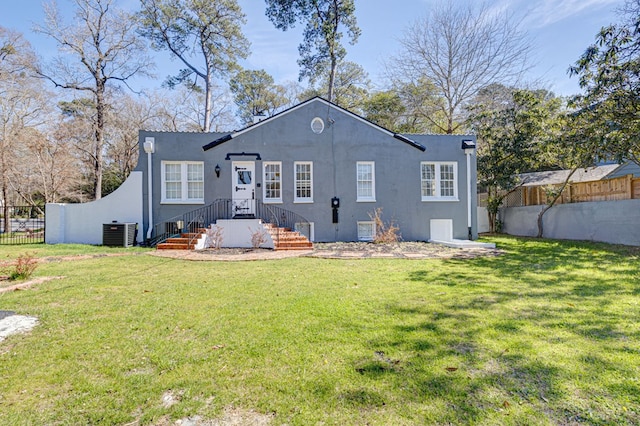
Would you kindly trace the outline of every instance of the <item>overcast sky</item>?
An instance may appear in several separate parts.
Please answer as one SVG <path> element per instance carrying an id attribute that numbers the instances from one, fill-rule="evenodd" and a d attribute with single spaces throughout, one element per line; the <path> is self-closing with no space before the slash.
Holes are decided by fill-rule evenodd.
<path id="1" fill-rule="evenodd" d="M 580 56 L 588 45 L 593 43 L 600 28 L 615 22 L 616 17 L 615 10 L 623 4 L 623 0 L 496 0 L 487 3 L 492 9 L 509 11 L 522 19 L 522 27 L 530 36 L 533 42 L 537 65 L 530 72 L 529 80 L 544 79 L 548 88 L 560 95 L 571 95 L 579 92 L 577 77 L 570 78 L 566 71 Z M 347 59 L 363 66 L 374 83 L 381 82 L 382 63 L 386 57 L 393 55 L 399 50 L 398 40 L 412 23 L 428 14 L 429 7 L 436 0 L 356 0 L 356 16 L 362 33 L 356 46 L 347 45 L 348 52 Z M 285 32 L 275 29 L 264 15 L 265 3 L 261 0 L 238 0 L 248 18 L 244 33 L 252 44 L 252 54 L 242 66 L 252 69 L 264 69 L 279 82 L 298 79 L 297 46 L 301 40 L 301 28 Z M 31 31 L 35 23 L 43 24 L 42 0 L 0 0 L 2 11 L 0 15 L 0 25 L 22 32 L 39 55 L 46 57 L 56 50 L 54 44 Z M 168 61 L 168 53 L 154 52 L 158 65 L 157 80 L 139 83 L 147 87 L 159 86 L 167 75 L 180 67 L 177 63 Z M 138 7 L 139 0 L 117 0 L 120 6 L 133 11 Z M 63 15 L 70 17 L 71 0 L 57 0 Z"/>

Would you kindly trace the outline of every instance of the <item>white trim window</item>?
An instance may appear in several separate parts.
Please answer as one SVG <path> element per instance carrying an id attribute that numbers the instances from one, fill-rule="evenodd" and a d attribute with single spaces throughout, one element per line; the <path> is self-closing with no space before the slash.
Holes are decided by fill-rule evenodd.
<path id="1" fill-rule="evenodd" d="M 376 233 L 376 227 L 375 222 L 371 221 L 357 221 L 357 237 L 359 241 L 373 241 L 375 237 Z"/>
<path id="2" fill-rule="evenodd" d="M 313 162 L 294 162 L 294 203 L 313 203 Z"/>
<path id="3" fill-rule="evenodd" d="M 422 201 L 458 201 L 457 166 L 457 162 L 421 162 L 421 197 Z"/>
<path id="4" fill-rule="evenodd" d="M 204 204 L 204 162 L 190 161 L 161 161 L 161 203 L 166 204 Z"/>
<path id="5" fill-rule="evenodd" d="M 357 162 L 357 202 L 375 202 L 375 162 Z"/>
<path id="6" fill-rule="evenodd" d="M 266 203 L 282 203 L 282 172 L 281 174 L 282 167 L 281 162 L 263 162 L 264 178 L 263 201 Z"/>

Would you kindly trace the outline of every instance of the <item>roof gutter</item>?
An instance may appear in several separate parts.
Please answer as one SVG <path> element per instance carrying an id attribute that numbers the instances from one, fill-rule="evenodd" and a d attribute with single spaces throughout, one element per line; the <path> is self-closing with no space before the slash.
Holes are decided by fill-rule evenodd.
<path id="1" fill-rule="evenodd" d="M 427 149 L 422 145 L 400 134 L 394 132 L 393 136 L 394 138 L 399 140 L 410 145 L 411 146 L 418 149 L 423 152 Z"/>
<path id="2" fill-rule="evenodd" d="M 206 151 L 232 139 L 233 139 L 234 135 L 232 134 L 228 134 L 207 144 L 203 146 L 203 150 Z"/>

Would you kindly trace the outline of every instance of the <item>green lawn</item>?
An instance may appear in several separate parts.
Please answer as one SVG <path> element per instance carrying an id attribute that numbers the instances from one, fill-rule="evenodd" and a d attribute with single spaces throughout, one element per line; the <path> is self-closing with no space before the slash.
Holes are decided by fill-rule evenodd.
<path id="1" fill-rule="evenodd" d="M 66 276 L 29 290 L 0 294 L 0 308 L 38 317 L 41 324 L 29 334 L 12 336 L 0 344 L 0 424 L 173 424 L 176 420 L 195 415 L 214 420 L 231 407 L 272 415 L 272 424 L 303 425 L 378 425 L 475 424 L 481 425 L 640 424 L 640 250 L 606 245 L 508 238 L 492 238 L 506 252 L 503 256 L 461 260 L 405 260 L 391 259 L 329 260 L 305 258 L 252 262 L 192 262 L 141 255 L 43 263 L 36 271 L 36 276 Z M 64 246 L 40 247 L 37 256 L 64 255 Z M 179 401 L 170 407 L 163 406 L 163 395 L 170 391 Z M 17 248 L 0 247 L 1 258 L 15 257 Z M 84 247 L 96 255 L 108 249 Z"/>

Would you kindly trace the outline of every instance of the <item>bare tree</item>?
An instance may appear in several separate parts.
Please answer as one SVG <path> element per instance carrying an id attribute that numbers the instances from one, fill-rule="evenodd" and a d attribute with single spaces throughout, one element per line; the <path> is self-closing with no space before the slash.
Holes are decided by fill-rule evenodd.
<path id="1" fill-rule="evenodd" d="M 81 182 L 81 177 L 78 165 L 80 160 L 74 153 L 73 146 L 69 143 L 69 139 L 62 137 L 61 131 L 65 127 L 58 127 L 59 120 L 53 119 L 44 133 L 34 129 L 26 134 L 24 138 L 24 153 L 28 160 L 20 162 L 14 170 L 21 178 L 13 180 L 15 191 L 30 205 L 42 205 L 48 203 L 75 201 L 79 199 L 77 190 Z"/>
<path id="2" fill-rule="evenodd" d="M 202 131 L 202 124 L 204 116 L 202 108 L 204 101 L 204 94 L 198 91 L 194 91 L 183 85 L 175 91 L 159 90 L 148 94 L 149 99 L 155 106 L 155 118 L 149 123 L 146 128 L 167 131 L 179 131 L 198 132 Z M 234 117 L 232 96 L 220 86 L 214 84 L 212 88 L 211 131 L 219 132 L 237 128 L 238 123 Z"/>
<path id="3" fill-rule="evenodd" d="M 186 66 L 179 74 L 168 79 L 170 88 L 180 83 L 186 83 L 191 89 L 200 90 L 199 79 L 204 82 L 204 115 L 201 127 L 202 131 L 209 132 L 214 114 L 214 95 L 216 87 L 214 81 L 216 75 L 224 76 L 236 69 L 238 59 L 247 57 L 249 52 L 249 43 L 242 33 L 241 26 L 245 18 L 236 0 L 141 0 L 142 8 L 140 15 L 142 26 L 141 33 L 152 41 L 153 47 L 157 49 L 167 49 Z"/>
<path id="4" fill-rule="evenodd" d="M 108 124 L 105 130 L 106 156 L 103 187 L 103 194 L 111 193 L 121 185 L 137 165 L 139 149 L 138 133 L 140 129 L 144 129 L 156 119 L 159 109 L 144 96 L 132 96 L 128 94 L 109 92 L 110 103 L 113 107 L 108 109 Z"/>
<path id="5" fill-rule="evenodd" d="M 43 124 L 44 118 L 42 114 L 47 105 L 47 99 L 38 80 L 34 80 L 25 72 L 28 65 L 35 62 L 35 56 L 28 42 L 18 33 L 10 31 L 0 27 L 0 180 L 1 202 L 3 207 L 4 229 L 9 229 L 8 209 L 11 197 L 16 193 L 12 190 L 17 183 L 21 183 L 22 177 L 16 171 L 16 167 L 22 163 L 29 163 L 28 159 L 24 153 L 24 138 L 30 130 Z"/>
<path id="6" fill-rule="evenodd" d="M 461 6 L 450 0 L 436 4 L 427 16 L 416 21 L 405 33 L 401 41 L 402 50 L 387 66 L 393 79 L 407 83 L 425 80 L 433 84 L 442 100 L 434 105 L 440 115 L 445 117 L 444 123 L 437 120 L 432 123 L 439 131 L 450 134 L 456 132 L 463 123 L 460 117 L 464 105 L 477 94 L 480 89 L 494 83 L 515 84 L 528 68 L 531 45 L 526 34 L 519 29 L 519 23 L 510 13 L 493 11 L 483 5 L 476 9 L 471 5 Z"/>
<path id="7" fill-rule="evenodd" d="M 29 66 L 36 61 L 35 55 L 29 43 L 26 41 L 21 33 L 10 30 L 0 26 L 0 81 L 8 76 L 22 73 L 29 69 Z"/>
<path id="8" fill-rule="evenodd" d="M 93 164 L 93 195 L 95 199 L 101 199 L 105 141 L 104 137 L 108 104 L 105 94 L 110 85 L 128 85 L 128 81 L 135 76 L 148 74 L 151 64 L 150 60 L 145 54 L 145 44 L 134 34 L 132 17 L 124 11 L 115 8 L 115 0 L 75 0 L 75 25 L 65 24 L 54 2 L 45 7 L 46 25 L 37 27 L 37 31 L 50 37 L 57 42 L 62 55 L 54 60 L 50 67 L 37 69 L 37 73 L 51 82 L 57 87 L 86 93 L 92 98 L 94 113 L 91 117 L 94 143 L 92 148 Z"/>

